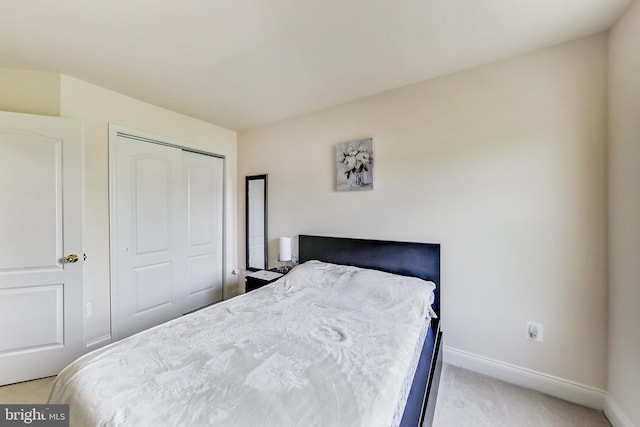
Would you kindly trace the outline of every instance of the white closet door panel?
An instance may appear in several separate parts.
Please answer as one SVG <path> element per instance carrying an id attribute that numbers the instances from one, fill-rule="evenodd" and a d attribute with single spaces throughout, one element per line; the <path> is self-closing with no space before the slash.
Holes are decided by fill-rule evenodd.
<path id="1" fill-rule="evenodd" d="M 218 213 L 216 208 L 221 204 L 215 186 L 217 179 L 215 170 L 208 168 L 206 164 L 202 164 L 201 159 L 194 159 L 195 154 L 191 153 L 184 153 L 189 161 L 199 160 L 194 164 L 187 164 L 187 186 L 189 205 L 188 204 L 189 232 L 189 247 L 194 248 L 201 246 L 214 244 L 215 240 L 218 236 L 215 229 L 215 217 Z"/>
<path id="2" fill-rule="evenodd" d="M 186 180 L 188 234 L 187 258 L 188 264 L 188 294 L 186 309 L 188 311 L 222 300 L 223 265 L 223 160 L 215 157 L 186 152 L 183 157 Z"/>
<path id="3" fill-rule="evenodd" d="M 137 293 L 136 298 L 137 307 L 136 308 L 136 315 L 171 303 L 172 299 L 172 262 L 165 262 L 157 264 L 138 267 L 133 269 L 135 275 L 134 284 Z"/>
<path id="4" fill-rule="evenodd" d="M 116 209 L 115 227 L 116 231 L 116 282 L 112 290 L 113 317 L 112 322 L 114 338 L 120 339 L 157 324 L 181 315 L 183 311 L 181 301 L 187 293 L 180 284 L 186 276 L 186 263 L 175 256 L 185 244 L 185 217 L 180 205 L 185 203 L 181 184 L 182 176 L 182 151 L 176 148 L 139 141 L 124 137 L 118 137 L 115 145 L 116 153 L 115 199 Z"/>
<path id="5" fill-rule="evenodd" d="M 170 249 L 172 241 L 172 225 L 173 215 L 172 211 L 173 175 L 173 165 L 171 161 L 163 158 L 159 158 L 154 155 L 136 157 L 132 159 L 133 173 L 131 184 L 135 186 L 135 194 L 132 195 L 134 204 L 133 217 L 135 221 L 135 255 L 157 252 L 165 252 L 165 256 Z"/>
<path id="6" fill-rule="evenodd" d="M 214 253 L 215 254 L 209 254 L 189 257 L 188 261 L 189 279 L 188 277 L 189 294 L 194 295 L 206 291 L 211 291 L 216 289 L 215 284 L 215 279 L 219 273 L 218 260 L 218 255 Z M 210 301 L 207 299 L 204 303 L 210 303 L 215 301 Z"/>

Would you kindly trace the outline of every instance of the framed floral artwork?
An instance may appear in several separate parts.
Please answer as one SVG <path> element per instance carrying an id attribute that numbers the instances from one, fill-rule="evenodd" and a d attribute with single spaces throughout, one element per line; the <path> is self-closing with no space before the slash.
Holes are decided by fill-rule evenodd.
<path id="1" fill-rule="evenodd" d="M 336 147 L 337 155 L 337 191 L 354 191 L 373 190 L 373 185 L 374 160 L 373 151 L 373 138 L 369 138 L 350 142 L 338 143 Z"/>

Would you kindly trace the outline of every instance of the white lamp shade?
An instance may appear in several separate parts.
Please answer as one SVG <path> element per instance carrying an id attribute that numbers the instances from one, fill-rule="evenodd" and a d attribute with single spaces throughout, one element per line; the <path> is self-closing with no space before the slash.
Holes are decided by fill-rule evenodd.
<path id="1" fill-rule="evenodd" d="M 291 237 L 279 237 L 279 261 L 291 261 L 292 257 L 291 244 Z"/>

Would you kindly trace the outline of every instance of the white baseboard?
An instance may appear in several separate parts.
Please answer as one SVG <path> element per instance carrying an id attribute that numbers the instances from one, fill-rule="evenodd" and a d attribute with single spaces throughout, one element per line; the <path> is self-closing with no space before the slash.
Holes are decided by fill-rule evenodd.
<path id="1" fill-rule="evenodd" d="M 608 393 L 604 402 L 604 412 L 613 427 L 634 427 L 634 425 L 611 396 Z"/>
<path id="2" fill-rule="evenodd" d="M 111 341 L 111 334 L 107 334 L 107 335 L 102 336 L 86 342 L 85 345 L 88 350 L 94 350 L 105 345 L 110 343 Z"/>
<path id="3" fill-rule="evenodd" d="M 604 390 L 599 389 L 517 366 L 446 346 L 444 346 L 444 353 L 443 362 L 496 378 L 506 382 L 514 384 L 578 404 L 603 411 L 606 394 Z"/>

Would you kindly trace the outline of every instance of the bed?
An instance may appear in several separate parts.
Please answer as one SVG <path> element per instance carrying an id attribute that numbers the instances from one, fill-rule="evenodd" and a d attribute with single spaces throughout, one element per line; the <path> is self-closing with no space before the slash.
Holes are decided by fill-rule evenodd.
<path id="1" fill-rule="evenodd" d="M 439 324 L 439 245 L 337 238 L 304 235 L 299 237 L 299 265 L 281 279 L 264 287 L 155 327 L 83 356 L 64 369 L 54 383 L 48 403 L 69 403 L 71 426 L 137 426 L 211 425 L 404 426 L 431 425 L 441 366 L 441 334 Z"/>
<path id="2" fill-rule="evenodd" d="M 299 235 L 299 257 L 301 263 L 313 259 L 334 263 L 374 269 L 406 276 L 417 277 L 435 283 L 433 309 L 437 317 L 432 317 L 424 342 L 400 426 L 405 427 L 425 425 L 430 426 L 433 420 L 442 366 L 442 339 L 440 305 L 440 245 L 436 244 L 360 239 L 303 235 Z"/>

